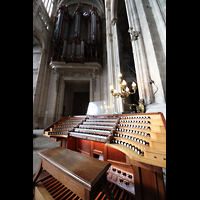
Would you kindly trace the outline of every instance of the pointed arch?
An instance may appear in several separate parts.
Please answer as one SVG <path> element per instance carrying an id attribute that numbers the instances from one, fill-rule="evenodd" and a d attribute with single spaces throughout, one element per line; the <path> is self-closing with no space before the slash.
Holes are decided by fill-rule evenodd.
<path id="1" fill-rule="evenodd" d="M 45 48 L 45 41 L 43 36 L 41 32 L 41 31 L 36 28 L 34 28 L 33 33 L 33 37 L 35 37 L 38 41 L 39 42 L 42 49 L 44 50 Z"/>
<path id="2" fill-rule="evenodd" d="M 80 1 L 82 4 L 95 5 L 93 6 L 97 7 L 99 13 L 98 13 L 101 17 L 102 19 L 105 14 L 104 11 L 104 2 L 99 0 L 100 1 L 90 0 L 81 0 L 83 1 L 77 0 L 60 0 L 57 5 L 57 9 L 62 5 L 60 4 L 65 4 L 69 6 L 73 5 L 77 5 Z"/>

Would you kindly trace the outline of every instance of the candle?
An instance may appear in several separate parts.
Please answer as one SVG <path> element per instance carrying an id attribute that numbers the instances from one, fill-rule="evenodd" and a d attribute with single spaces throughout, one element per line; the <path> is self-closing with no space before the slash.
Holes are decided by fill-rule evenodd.
<path id="1" fill-rule="evenodd" d="M 126 85 L 126 81 L 124 79 L 122 82 L 123 87 L 124 86 Z"/>
<path id="2" fill-rule="evenodd" d="M 132 82 L 132 87 L 136 86 L 136 83 L 134 82 Z"/>

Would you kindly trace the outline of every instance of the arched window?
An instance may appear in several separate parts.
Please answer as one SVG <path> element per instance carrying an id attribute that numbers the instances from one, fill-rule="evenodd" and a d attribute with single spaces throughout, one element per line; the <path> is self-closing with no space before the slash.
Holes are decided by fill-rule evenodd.
<path id="1" fill-rule="evenodd" d="M 45 8 L 46 8 L 47 14 L 48 12 L 49 18 L 51 15 L 53 6 L 54 0 L 42 0 L 43 3 Z"/>

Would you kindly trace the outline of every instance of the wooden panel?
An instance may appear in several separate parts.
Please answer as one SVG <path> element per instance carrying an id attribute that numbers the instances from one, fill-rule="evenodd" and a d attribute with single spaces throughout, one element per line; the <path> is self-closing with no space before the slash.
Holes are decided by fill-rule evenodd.
<path id="1" fill-rule="evenodd" d="M 65 139 L 66 140 L 61 140 L 60 142 L 60 146 L 64 148 L 68 147 L 67 146 L 67 140 Z"/>
<path id="2" fill-rule="evenodd" d="M 140 167 L 132 166 L 133 170 L 134 177 L 135 191 L 135 196 L 137 200 L 142 200 L 142 191 L 141 178 L 140 180 L 141 174 L 141 170 L 140 170 L 141 168 Z"/>
<path id="3" fill-rule="evenodd" d="M 154 161 L 155 159 L 155 161 L 159 161 L 160 162 L 164 164 L 162 165 L 166 164 L 166 160 L 165 162 L 166 158 L 166 154 L 161 154 L 153 152 L 146 152 L 146 158 L 150 159 Z"/>
<path id="4" fill-rule="evenodd" d="M 98 155 L 98 153 L 103 154 L 104 144 L 105 146 L 105 144 L 97 142 L 94 142 L 94 150 Z"/>
<path id="5" fill-rule="evenodd" d="M 76 138 L 72 137 L 69 137 L 67 140 L 67 147 L 68 149 L 76 151 Z"/>
<path id="6" fill-rule="evenodd" d="M 115 148 L 118 152 L 120 149 L 121 153 L 122 153 L 122 152 L 132 160 L 138 161 L 144 163 L 157 166 L 166 168 L 166 162 L 165 160 L 161 160 L 161 161 L 154 158 L 150 159 L 147 159 L 146 157 L 138 155 L 138 154 L 128 147 L 124 146 L 125 145 L 115 144 L 106 144 L 106 146 L 112 149 L 114 149 Z"/>
<path id="7" fill-rule="evenodd" d="M 113 160 L 121 162 L 125 162 L 126 164 L 126 155 L 120 151 L 118 150 L 113 148 L 107 147 L 107 159 L 112 160 Z"/>
<path id="8" fill-rule="evenodd" d="M 140 171 L 141 169 L 141 175 L 140 179 L 141 177 L 142 191 L 142 198 L 143 196 L 142 200 L 156 200 L 158 199 L 157 192 L 157 185 L 155 172 L 141 168 Z"/>
<path id="9" fill-rule="evenodd" d="M 157 177 L 156 175 L 157 181 L 157 185 L 158 195 L 158 199 L 160 200 L 164 200 L 165 198 L 165 194 L 164 185 L 162 172 L 160 173 L 156 173 Z"/>
<path id="10" fill-rule="evenodd" d="M 78 139 L 77 137 L 77 150 L 81 151 L 83 153 L 90 155 L 91 146 L 91 142 L 88 140 Z"/>
<path id="11" fill-rule="evenodd" d="M 162 168 L 158 168 L 161 170 L 156 170 L 157 172 L 147 169 L 136 166 L 132 166 L 133 168 L 134 177 L 135 189 L 135 195 L 137 200 L 163 200 L 165 199 L 164 186 L 162 174 Z"/>

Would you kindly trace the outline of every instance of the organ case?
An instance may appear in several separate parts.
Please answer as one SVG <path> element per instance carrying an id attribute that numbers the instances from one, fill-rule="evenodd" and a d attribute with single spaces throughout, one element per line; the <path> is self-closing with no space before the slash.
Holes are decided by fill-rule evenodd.
<path id="1" fill-rule="evenodd" d="M 52 41 L 53 43 L 53 47 L 51 61 L 58 61 L 73 62 L 77 63 L 78 62 L 84 63 L 85 62 L 97 62 L 102 64 L 101 57 L 101 48 L 102 50 L 101 41 L 101 21 L 100 16 L 98 16 L 97 8 L 93 6 L 88 12 L 83 12 L 83 5 L 80 3 L 78 3 L 75 10 L 73 14 L 70 15 L 68 11 L 67 5 L 60 5 L 59 9 L 55 18 L 54 33 Z"/>

